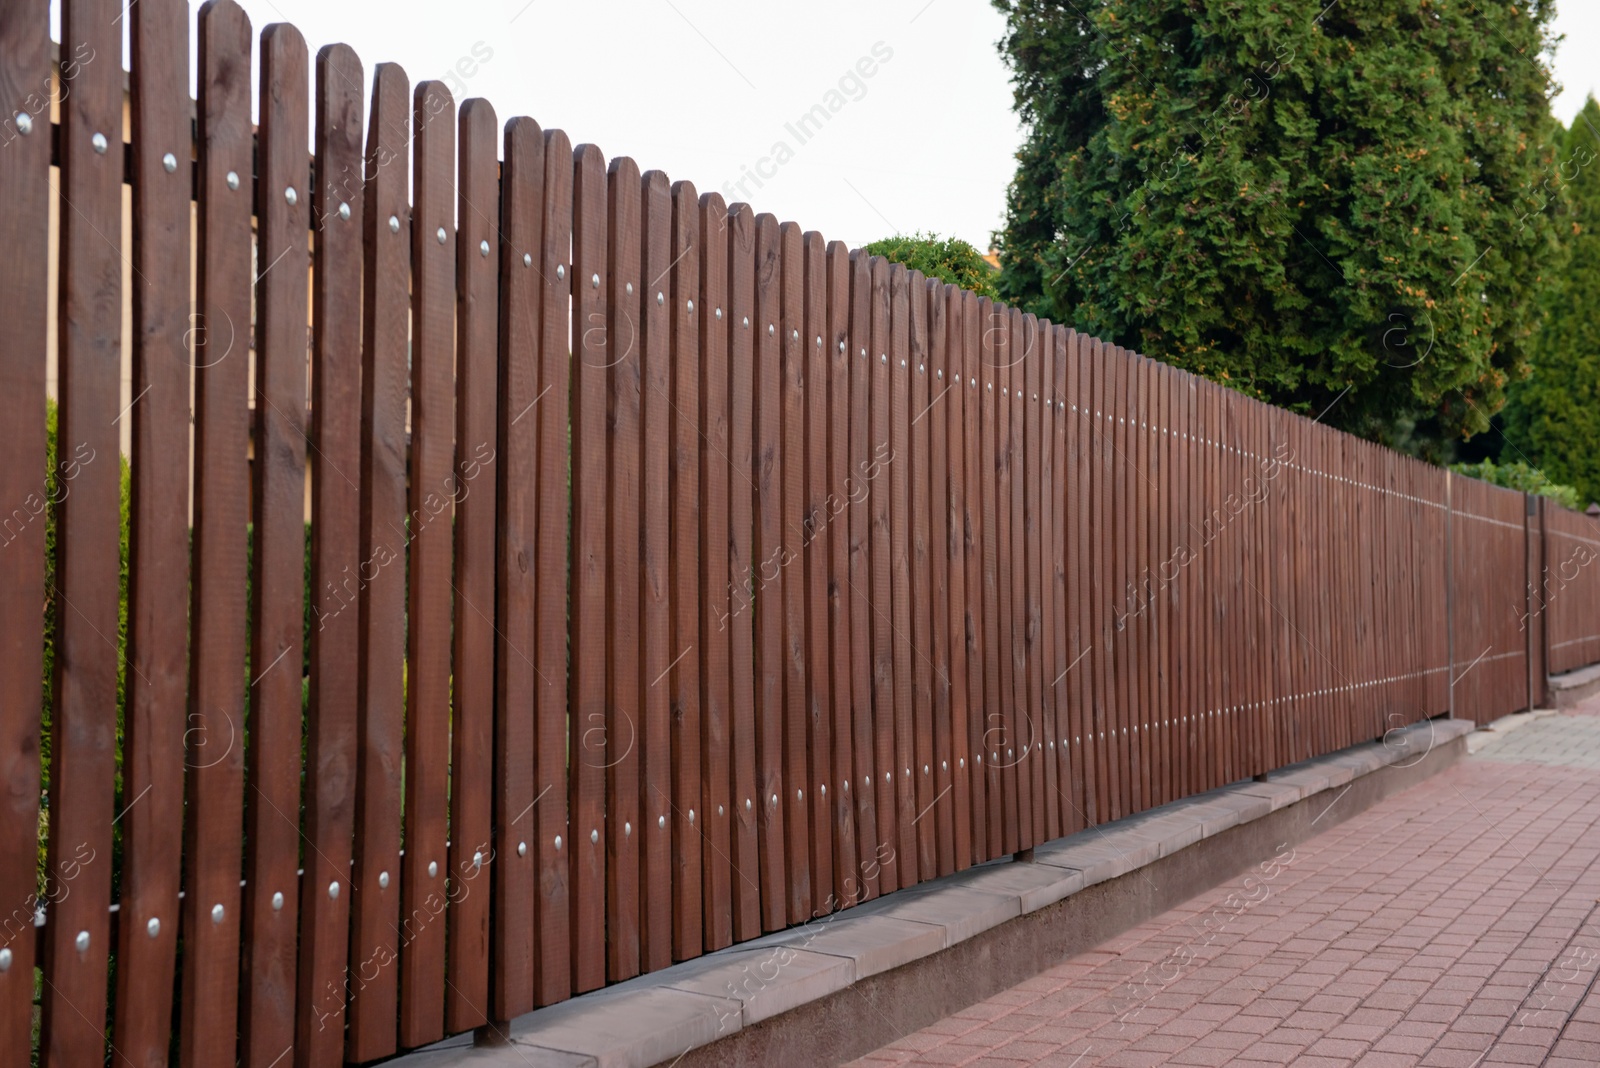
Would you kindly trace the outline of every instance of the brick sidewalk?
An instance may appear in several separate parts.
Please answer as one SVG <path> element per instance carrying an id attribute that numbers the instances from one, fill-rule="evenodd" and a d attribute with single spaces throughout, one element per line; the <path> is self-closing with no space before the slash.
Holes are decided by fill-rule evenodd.
<path id="1" fill-rule="evenodd" d="M 1071 1066 L 1230 1065 L 1370 1066 L 1515 1064 L 1594 1068 L 1600 1057 L 1600 713 L 1599 699 L 1569 714 L 1537 719 L 1448 771 L 1280 854 L 1272 861 L 1039 976 L 861 1058 L 855 1065 Z"/>

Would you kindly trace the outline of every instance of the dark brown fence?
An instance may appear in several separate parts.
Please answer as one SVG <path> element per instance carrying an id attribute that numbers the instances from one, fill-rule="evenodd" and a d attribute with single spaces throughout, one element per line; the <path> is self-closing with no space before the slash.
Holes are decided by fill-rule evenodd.
<path id="1" fill-rule="evenodd" d="M 1590 520 L 1548 509 L 1548 531 L 1520 494 L 1468 482 L 1129 352 L 942 284 L 539 128 L 384 65 L 369 74 L 344 45 L 311 56 L 292 26 L 269 26 L 252 73 L 250 23 L 229 0 L 199 14 L 199 102 L 187 98 L 187 12 L 182 0 L 64 0 L 61 80 L 52 82 L 46 4 L 0 6 L 0 509 L 0 726 L 1 1060 L 36 1047 L 43 1064 L 280 1064 L 367 1062 L 1051 839 L 1451 712 L 1483 722 L 1540 698 L 1546 642 L 1556 671 L 1600 659 Z M 47 480 L 48 250 L 59 241 L 59 425 Z M 119 579 L 119 432 L 132 421 L 127 589 Z M 131 147 L 123 145 L 119 13 L 132 23 Z M 122 185 L 132 186 L 133 244 L 120 243 Z M 39 104 L 70 80 L 58 128 Z M 131 350 L 132 390 L 118 391 L 122 349 Z"/>

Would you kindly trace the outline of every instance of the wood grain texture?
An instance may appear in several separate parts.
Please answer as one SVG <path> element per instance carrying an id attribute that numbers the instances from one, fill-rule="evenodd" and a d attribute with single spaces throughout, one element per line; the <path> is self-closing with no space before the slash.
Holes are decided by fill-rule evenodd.
<path id="1" fill-rule="evenodd" d="M 641 633 L 642 396 L 642 189 L 637 165 L 626 157 L 615 157 L 609 163 L 605 231 L 608 247 L 605 297 L 608 387 L 606 432 L 608 509 L 606 554 L 607 602 L 606 693 L 604 716 L 583 722 L 581 749 L 572 751 L 575 759 L 599 771 L 605 778 L 606 955 L 608 981 L 619 981 L 638 974 L 640 913 L 638 826 L 641 777 L 640 735 L 645 731 L 642 676 L 647 667 Z"/>
<path id="2" fill-rule="evenodd" d="M 251 206 L 246 182 L 252 173 L 250 57 L 252 35 L 249 20 L 235 4 L 223 0 L 202 10 L 199 20 L 199 179 L 197 213 L 197 307 L 193 338 L 195 423 L 188 727 L 185 737 L 187 769 L 180 1033 L 180 1061 L 187 1068 L 236 1059 L 239 970 L 239 873 L 242 856 L 245 673 L 247 632 L 247 583 L 249 326 L 251 315 Z M 212 922 L 211 910 L 221 905 L 222 922 Z"/>
<path id="3" fill-rule="evenodd" d="M 606 977 L 607 850 L 604 829 L 607 775 L 603 762 L 588 756 L 586 732 L 609 724 L 607 697 L 608 567 L 607 415 L 610 368 L 620 350 L 608 328 L 607 191 L 605 159 L 595 146 L 585 144 L 573 151 L 572 315 L 571 470 L 571 683 L 568 719 L 570 764 L 569 796 L 572 929 L 572 990 L 579 993 L 602 986 Z"/>
<path id="4" fill-rule="evenodd" d="M 756 818 L 763 927 L 774 931 L 787 925 L 789 904 L 788 873 L 790 846 L 785 830 L 789 809 L 785 801 L 785 703 L 786 675 L 784 589 L 786 579 L 781 454 L 783 447 L 783 389 L 780 345 L 775 332 L 781 312 L 782 278 L 779 222 L 766 213 L 754 219 L 753 310 L 739 316 L 738 329 L 751 335 L 754 376 L 754 410 L 751 464 L 747 471 L 753 483 L 752 568 L 748 573 L 752 592 Z"/>
<path id="5" fill-rule="evenodd" d="M 255 429 L 252 477 L 252 624 L 250 654 L 250 740 L 247 756 L 245 888 L 242 923 L 240 1062 L 266 1068 L 292 1049 L 295 1035 L 301 763 L 305 521 L 307 285 L 311 197 L 305 146 L 308 140 L 308 54 L 304 40 L 293 27 L 279 22 L 261 33 L 260 99 L 264 101 L 258 135 Z"/>
<path id="6" fill-rule="evenodd" d="M 699 355 L 699 435 L 695 445 L 701 496 L 699 512 L 702 561 L 698 624 L 700 681 L 700 765 L 703 781 L 699 810 L 706 815 L 704 836 L 695 835 L 682 805 L 673 814 L 675 845 L 686 832 L 698 839 L 701 863 L 698 875 L 687 864 L 688 852 L 675 853 L 675 878 L 700 885 L 703 918 L 700 945 L 707 950 L 723 948 L 733 941 L 735 887 L 734 830 L 744 825 L 733 800 L 734 719 L 731 650 L 737 608 L 730 570 L 732 498 L 743 485 L 732 483 L 733 426 L 730 405 L 730 281 L 728 213 L 720 193 L 700 195 L 688 236 L 698 247 L 698 280 L 690 274 L 673 294 L 674 301 L 696 300 Z M 675 922 L 675 957 L 694 956 L 695 940 L 677 936 L 691 920 Z M 686 225 L 678 214 L 674 226 Z"/>
<path id="7" fill-rule="evenodd" d="M 867 900 L 881 893 L 881 868 L 892 843 L 880 837 L 874 789 L 877 754 L 874 726 L 874 677 L 876 632 L 871 603 L 873 534 L 871 496 L 882 461 L 872 442 L 870 384 L 873 372 L 872 327 L 873 312 L 872 263 L 864 251 L 850 252 L 846 277 L 849 290 L 849 336 L 846 343 L 849 372 L 847 424 L 850 483 L 848 522 L 848 610 L 851 637 L 850 662 L 854 788 L 847 782 L 843 789 L 850 796 L 856 827 L 859 873 L 856 882 L 858 900 Z"/>
<path id="8" fill-rule="evenodd" d="M 571 519 L 568 506 L 572 463 L 571 414 L 576 373 L 572 356 L 572 249 L 576 167 L 572 146 L 563 131 L 545 131 L 541 246 L 524 254 L 524 264 L 540 273 L 537 407 L 528 417 L 538 419 L 537 546 L 537 602 L 535 654 L 535 797 L 513 822 L 520 827 L 526 818 L 535 834 L 532 851 L 536 859 L 535 929 L 536 933 L 535 1004 L 544 1006 L 567 998 L 573 990 L 572 944 L 573 874 L 567 841 L 572 793 L 569 777 L 570 718 L 569 629 L 554 622 L 567 620 L 572 603 L 569 592 Z"/>
<path id="9" fill-rule="evenodd" d="M 130 103 L 133 152 L 133 265 L 143 281 L 133 288 L 133 380 L 132 431 L 127 657 L 123 752 L 123 854 L 112 1048 L 114 1065 L 165 1064 L 169 1048 L 181 870 L 187 647 L 189 416 L 190 180 L 187 7 L 170 0 L 129 11 L 133 60 Z M 169 147 L 181 165 L 167 170 L 160 145 Z"/>
<path id="10" fill-rule="evenodd" d="M 119 444 L 121 309 L 121 65 L 106 60 L 120 54 L 120 30 L 110 24 L 117 8 L 108 0 L 73 0 L 62 5 L 62 35 L 68 55 L 86 46 L 101 62 L 85 62 L 61 111 L 60 194 L 74 208 L 61 212 L 59 296 L 57 311 L 59 394 L 58 457 L 85 458 L 56 508 L 55 588 L 47 592 L 54 606 L 54 662 L 46 885 L 72 889 L 53 894 L 42 962 L 48 981 L 41 994 L 40 1064 L 50 1066 L 100 1062 L 103 1057 L 110 939 L 111 861 L 119 660 L 116 642 L 119 608 Z M 96 152 L 90 139 L 101 132 L 117 151 Z"/>
<path id="11" fill-rule="evenodd" d="M 359 647 L 357 667 L 357 786 L 351 910 L 350 977 L 346 1058 L 357 1062 L 389 1055 L 397 1049 L 401 823 L 406 631 L 407 433 L 411 217 L 405 149 L 411 130 L 411 91 L 405 72 L 395 64 L 380 64 L 375 70 L 366 148 L 363 217 L 363 303 Z"/>
<path id="12" fill-rule="evenodd" d="M 499 186 L 498 268 L 497 429 L 494 490 L 496 497 L 494 760 L 494 863 L 491 871 L 492 903 L 490 934 L 490 1016 L 499 1026 L 534 1008 L 536 857 L 537 818 L 530 815 L 540 788 L 536 785 L 534 708 L 539 686 L 534 660 L 537 637 L 539 424 L 546 397 L 541 391 L 539 353 L 543 289 L 544 133 L 532 119 L 518 116 L 505 123 Z"/>
<path id="13" fill-rule="evenodd" d="M 296 1064 L 303 1068 L 343 1063 L 356 770 L 357 676 L 350 668 L 359 657 L 361 369 L 361 287 L 363 256 L 362 145 L 365 73 L 357 56 L 345 45 L 323 47 L 316 59 L 315 137 L 319 167 L 311 205 L 315 238 L 312 269 L 312 421 L 309 442 L 312 504 L 310 676 L 307 711 L 304 874 L 299 890 L 301 921 L 295 1027 Z"/>
<path id="14" fill-rule="evenodd" d="M 851 563 L 852 544 L 850 523 L 856 483 L 851 470 L 851 381 L 855 360 L 851 345 L 851 262 L 849 252 L 841 241 L 825 245 L 825 278 L 826 323 L 823 335 L 827 419 L 826 532 L 828 547 L 825 577 L 828 612 L 833 756 L 825 818 L 832 823 L 834 890 L 836 907 L 847 907 L 860 900 L 860 857 L 856 825 L 856 808 L 849 785 L 856 772 L 856 739 L 853 665 Z M 813 379 L 813 391 L 822 386 Z"/>
<path id="15" fill-rule="evenodd" d="M 0 612 L 8 622 L 0 633 L 0 780 L 9 784 L 0 817 L 0 902 L 32 902 L 37 896 L 37 838 L 39 826 L 42 686 L 41 671 L 47 615 L 45 515 L 55 496 L 47 479 L 46 386 L 48 319 L 48 275 L 38 268 L 48 257 L 51 148 L 48 127 L 51 85 L 50 18 L 45 7 L 12 4 L 0 10 L 0 115 L 5 115 L 0 158 L 0 239 L 10 252 L 0 260 L 0 284 L 16 305 L 0 322 L 0 456 L 0 499 L 6 512 L 0 522 Z M 0 932 L 0 947 L 12 953 L 12 966 L 0 975 L 0 1049 L 31 1050 L 36 942 L 32 924 L 7 924 Z M 36 124 L 29 134 L 19 133 L 14 116 L 26 114 Z M 62 53 L 68 71 L 74 70 L 72 49 Z"/>
<path id="16" fill-rule="evenodd" d="M 455 458 L 448 492 L 455 505 L 454 606 L 452 661 L 451 783 L 446 925 L 448 947 L 445 1016 L 447 1034 L 480 1027 L 490 1020 L 490 890 L 493 868 L 502 860 L 493 840 L 495 633 L 498 428 L 496 405 L 500 243 L 498 119 L 488 101 L 474 98 L 463 103 L 457 120 L 459 155 L 456 184 L 455 305 Z"/>
<path id="17" fill-rule="evenodd" d="M 835 821 L 831 817 L 830 791 L 838 791 L 833 768 L 835 712 L 832 693 L 832 650 L 830 646 L 830 609 L 827 586 L 830 568 L 830 436 L 828 375 L 831 363 L 828 344 L 828 269 L 826 244 L 821 234 L 811 231 L 802 236 L 804 264 L 804 323 L 790 323 L 799 350 L 794 357 L 804 411 L 802 425 L 797 428 L 804 471 L 801 525 L 804 572 L 805 657 L 802 674 L 809 774 L 804 784 L 811 883 L 811 909 L 807 919 L 833 911 L 838 906 L 834 890 Z"/>
<path id="18" fill-rule="evenodd" d="M 660 651 L 648 683 L 662 692 L 653 696 L 658 740 L 646 754 L 648 782 L 670 783 L 670 798 L 659 788 L 650 791 L 645 816 L 649 840 L 646 887 L 673 885 L 672 898 L 651 894 L 644 952 L 647 971 L 697 955 L 709 940 L 702 856 L 713 847 L 727 853 L 727 776 L 723 773 L 714 803 L 703 794 L 711 776 L 702 770 L 707 682 L 702 682 L 702 578 L 709 572 L 701 560 L 711 550 L 702 539 L 702 440 L 710 419 L 702 409 L 702 323 L 716 322 L 701 287 L 703 257 L 711 256 L 703 244 L 701 202 L 692 183 L 668 183 L 665 174 L 648 172 L 646 214 L 657 240 L 646 242 L 647 276 L 655 290 L 658 319 L 648 320 L 649 380 L 652 384 L 646 400 L 647 440 L 660 440 L 659 458 L 647 451 L 655 487 L 666 494 L 654 521 L 656 572 L 670 596 L 670 610 L 660 624 Z M 687 813 L 698 809 L 700 823 L 690 822 Z M 720 724 L 726 732 L 726 694 Z"/>
<path id="19" fill-rule="evenodd" d="M 451 666 L 456 403 L 455 359 L 455 102 L 442 82 L 419 82 L 413 92 L 412 172 L 415 184 L 411 246 L 411 456 L 406 537 L 408 549 L 405 703 L 405 851 L 401 863 L 400 1044 L 409 1048 L 443 1037 L 448 889 L 447 814 L 452 703 Z"/>
<path id="20" fill-rule="evenodd" d="M 733 793 L 732 851 L 733 939 L 738 942 L 760 935 L 764 916 L 761 849 L 766 794 L 761 793 L 757 775 L 757 718 L 755 688 L 755 591 L 752 578 L 753 524 L 756 487 L 753 463 L 755 436 L 754 334 L 749 325 L 756 314 L 756 219 L 747 204 L 730 205 L 727 216 L 729 308 L 729 446 L 728 571 L 726 585 L 730 608 L 725 614 L 730 635 Z"/>

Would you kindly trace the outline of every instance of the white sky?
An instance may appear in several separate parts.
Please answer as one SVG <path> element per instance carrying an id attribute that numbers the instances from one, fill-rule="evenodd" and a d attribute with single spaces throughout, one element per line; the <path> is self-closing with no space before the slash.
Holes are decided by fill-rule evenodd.
<path id="1" fill-rule="evenodd" d="M 986 0 L 551 0 L 242 0 L 257 30 L 274 21 L 291 21 L 302 30 L 312 51 L 334 40 L 352 45 L 370 69 L 379 61 L 398 61 L 413 79 L 442 78 L 465 57 L 476 70 L 457 97 L 488 97 L 502 120 L 518 113 L 566 130 L 574 144 L 589 142 L 707 190 L 722 190 L 759 166 L 770 177 L 744 187 L 751 205 L 855 246 L 895 233 L 926 230 L 963 237 L 983 250 L 1002 221 L 1005 194 L 1022 134 L 1011 106 L 1009 75 L 995 48 L 1004 20 Z M 1566 37 L 1554 64 L 1565 91 L 1552 103 L 1556 116 L 1569 123 L 1589 92 L 1600 93 L 1600 0 L 1560 0 L 1554 28 Z M 847 79 L 830 120 L 804 143 L 786 128 L 838 88 Z M 848 79 L 876 45 L 889 60 L 872 60 L 870 78 Z M 782 165 L 763 161 L 781 140 L 794 152 Z M 486 63 L 472 60 L 474 47 L 493 51 Z"/>

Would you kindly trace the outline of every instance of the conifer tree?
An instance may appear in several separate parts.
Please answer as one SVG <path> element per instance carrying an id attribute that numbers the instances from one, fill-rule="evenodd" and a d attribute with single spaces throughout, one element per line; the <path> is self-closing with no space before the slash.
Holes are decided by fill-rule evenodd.
<path id="1" fill-rule="evenodd" d="M 1510 381 L 1525 375 L 1544 288 L 1561 266 L 1556 214 L 1544 185 L 1557 161 L 1546 64 L 1551 0 L 1339 0 L 1307 6 L 1274 0 L 993 0 L 1009 21 L 1000 46 L 1014 71 L 1015 101 L 1027 130 L 1000 235 L 1002 295 L 1038 313 L 1269 400 L 1387 443 L 1444 459 L 1454 438 L 1486 429 Z"/>

